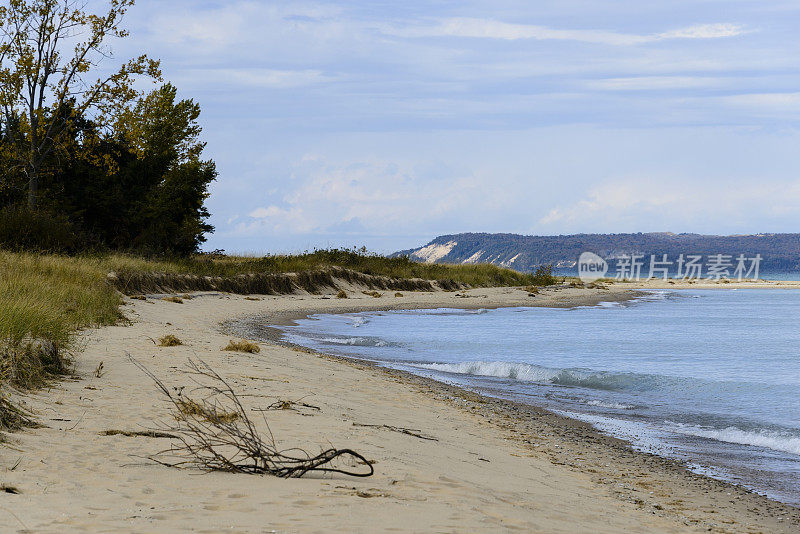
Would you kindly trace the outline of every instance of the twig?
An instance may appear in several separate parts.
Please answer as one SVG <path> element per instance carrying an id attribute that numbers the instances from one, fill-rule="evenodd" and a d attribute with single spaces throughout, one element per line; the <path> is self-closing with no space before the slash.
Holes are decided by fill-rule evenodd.
<path id="1" fill-rule="evenodd" d="M 156 431 L 134 431 L 112 430 L 106 430 L 100 433 L 100 435 L 109 436 L 121 435 L 127 437 L 139 437 L 162 438 L 167 438 L 178 439 L 178 437 L 174 434 Z"/>
<path id="2" fill-rule="evenodd" d="M 291 410 L 300 411 L 295 406 L 303 407 L 321 411 L 320 407 L 302 402 L 300 400 L 296 401 L 280 399 L 264 408 L 253 408 L 252 411 L 259 412 L 281 410 Z"/>
<path id="3" fill-rule="evenodd" d="M 432 437 L 423 435 L 420 430 L 411 429 L 383 424 L 376 425 L 372 424 L 363 424 L 354 422 L 353 425 L 354 426 L 373 428 L 384 429 L 409 435 L 420 439 L 434 441 L 440 441 L 436 438 Z"/>

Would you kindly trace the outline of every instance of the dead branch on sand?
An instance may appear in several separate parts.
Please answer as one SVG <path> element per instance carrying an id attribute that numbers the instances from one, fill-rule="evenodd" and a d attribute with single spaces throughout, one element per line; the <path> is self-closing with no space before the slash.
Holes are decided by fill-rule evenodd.
<path id="1" fill-rule="evenodd" d="M 204 362 L 190 360 L 186 373 L 196 385 L 194 390 L 200 398 L 191 400 L 183 396 L 183 388 L 169 388 L 140 362 L 127 355 L 136 366 L 152 379 L 171 404 L 175 423 L 165 429 L 176 437 L 179 442 L 149 458 L 155 462 L 170 467 L 198 467 L 205 470 L 253 474 L 269 474 L 286 478 L 298 478 L 310 473 L 336 473 L 358 477 L 368 477 L 374 473 L 374 468 L 364 456 L 350 449 L 327 449 L 316 455 L 297 448 L 279 450 L 266 420 L 267 436 L 262 435 L 256 428 L 240 399 L 226 380 Z M 203 417 L 196 417 L 181 410 L 181 406 L 189 401 L 203 407 Z M 366 471 L 336 466 L 342 460 L 365 466 Z M 238 417 L 222 416 L 234 412 Z"/>
<path id="2" fill-rule="evenodd" d="M 307 408 L 319 411 L 321 411 L 321 407 L 303 402 L 304 397 L 295 401 L 284 399 L 279 399 L 266 407 L 267 408 L 253 408 L 253 411 L 261 412 L 266 411 L 287 410 L 302 411 L 298 408 Z"/>
<path id="3" fill-rule="evenodd" d="M 363 424 L 354 422 L 353 425 L 354 426 L 383 429 L 401 433 L 415 437 L 420 439 L 434 441 L 438 441 L 438 439 L 433 437 L 422 435 L 420 430 L 411 429 L 383 424 Z"/>

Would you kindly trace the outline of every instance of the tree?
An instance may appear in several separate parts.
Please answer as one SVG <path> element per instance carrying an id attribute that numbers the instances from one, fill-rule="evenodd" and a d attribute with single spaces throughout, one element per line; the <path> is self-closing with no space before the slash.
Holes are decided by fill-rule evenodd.
<path id="1" fill-rule="evenodd" d="M 114 57 L 107 45 L 108 38 L 125 38 L 129 33 L 121 27 L 121 19 L 136 0 L 109 0 L 107 12 L 100 15 L 87 12 L 83 0 L 9 0 L 8 5 L 0 6 L 0 114 L 4 125 L 18 123 L 25 140 L 23 155 L 18 165 L 27 179 L 28 207 L 34 210 L 37 206 L 42 165 L 59 148 L 63 134 L 69 130 L 74 117 L 90 117 L 93 124 L 108 127 L 116 116 L 141 94 L 133 87 L 136 77 L 141 75 L 160 80 L 159 62 L 142 55 L 129 60 L 110 75 L 96 76 L 100 63 Z"/>
<path id="2" fill-rule="evenodd" d="M 214 161 L 200 159 L 205 145 L 199 139 L 201 129 L 197 122 L 201 108 L 191 99 L 178 100 L 175 86 L 165 84 L 137 101 L 132 107 L 118 118 L 111 132 L 103 132 L 87 121 L 73 120 L 64 135 L 64 144 L 70 147 L 68 156 L 61 159 L 53 177 L 42 191 L 42 208 L 49 207 L 56 213 L 67 213 L 75 223 L 102 246 L 117 250 L 128 250 L 154 254 L 188 254 L 196 251 L 204 239 L 203 234 L 214 229 L 204 221 L 210 216 L 204 205 L 209 184 L 217 177 Z"/>

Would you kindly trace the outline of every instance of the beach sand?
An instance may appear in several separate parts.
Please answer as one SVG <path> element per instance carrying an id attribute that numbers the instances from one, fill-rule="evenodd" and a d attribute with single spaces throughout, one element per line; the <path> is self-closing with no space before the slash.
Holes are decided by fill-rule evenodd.
<path id="1" fill-rule="evenodd" d="M 302 294 L 248 300 L 242 296 L 206 293 L 180 304 L 155 299 L 126 301 L 124 309 L 131 323 L 84 332 L 85 349 L 76 355 L 75 378 L 59 382 L 48 389 L 20 398 L 44 426 L 10 435 L 0 451 L 0 483 L 19 490 L 0 497 L 0 531 L 63 532 L 69 531 L 140 532 L 498 532 L 799 532 L 800 511 L 724 483 L 693 474 L 673 462 L 630 450 L 624 442 L 600 435 L 585 424 L 530 407 L 492 400 L 423 378 L 263 341 L 259 355 L 220 351 L 234 332 L 268 337 L 271 331 L 248 332 L 245 317 L 259 316 L 272 325 L 311 313 L 385 309 L 452 307 L 468 308 L 533 305 L 569 306 L 630 298 L 632 284 L 614 284 L 607 290 L 560 289 L 543 291 L 534 297 L 514 288 L 480 289 L 458 292 L 386 294 L 376 299 L 352 287 L 348 299 Z M 127 357 L 128 352 L 169 385 L 189 385 L 189 379 L 180 372 L 189 358 L 201 359 L 231 381 L 250 407 L 263 407 L 279 399 L 298 400 L 321 408 L 265 412 L 272 432 L 281 446 L 317 451 L 327 447 L 352 448 L 374 461 L 375 475 L 369 478 L 331 476 L 291 479 L 169 468 L 146 459 L 169 445 L 170 439 L 100 435 L 107 430 L 141 431 L 171 422 L 168 406 L 152 382 Z M 174 333 L 185 345 L 157 348 L 154 338 Z M 382 428 L 361 425 L 388 425 L 413 429 L 434 441 Z"/>

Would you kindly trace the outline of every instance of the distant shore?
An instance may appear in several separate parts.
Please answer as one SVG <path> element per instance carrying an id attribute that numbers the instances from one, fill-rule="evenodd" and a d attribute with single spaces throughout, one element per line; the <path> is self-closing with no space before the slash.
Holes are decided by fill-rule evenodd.
<path id="1" fill-rule="evenodd" d="M 132 324 L 86 332 L 86 350 L 77 357 L 76 379 L 23 399 L 45 427 L 16 434 L 1 456 L 5 465 L 19 465 L 3 475 L 3 483 L 19 488 L 12 514 L 0 512 L 0 525 L 46 532 L 81 528 L 125 531 L 203 529 L 303 531 L 342 530 L 361 532 L 393 528 L 400 531 L 494 531 L 505 529 L 556 532 L 592 531 L 599 532 L 792 532 L 800 528 L 800 510 L 690 472 L 675 462 L 632 451 L 624 442 L 601 435 L 586 424 L 528 406 L 486 398 L 434 381 L 333 356 L 324 356 L 269 342 L 255 355 L 219 351 L 234 330 L 251 338 L 271 335 L 264 327 L 317 313 L 389 309 L 588 305 L 637 296 L 631 289 L 658 289 L 651 284 L 610 284 L 607 289 L 543 289 L 533 296 L 517 287 L 448 292 L 383 292 L 380 298 L 364 295 L 359 287 L 347 287 L 350 298 L 303 294 L 254 298 L 224 294 L 199 294 L 181 304 L 155 299 L 127 301 L 124 309 Z M 318 478 L 294 480 L 170 469 L 142 459 L 168 445 L 163 439 L 99 435 L 109 429 L 140 430 L 167 421 L 169 416 L 152 383 L 127 360 L 127 351 L 168 383 L 179 387 L 185 380 L 177 370 L 189 358 L 201 358 L 230 380 L 255 408 L 278 399 L 302 399 L 320 410 L 268 412 L 270 429 L 283 446 L 303 446 L 310 449 L 330 444 L 357 449 L 373 460 L 376 474 L 368 479 Z M 158 348 L 149 339 L 174 333 L 184 345 Z M 437 441 L 420 439 L 379 426 L 412 429 Z M 800 283 L 764 284 L 760 287 L 800 287 Z M 240 329 L 243 324 L 260 326 L 258 331 Z M 95 372 L 102 361 L 104 373 Z M 753 286 L 724 284 L 732 288 Z"/>

